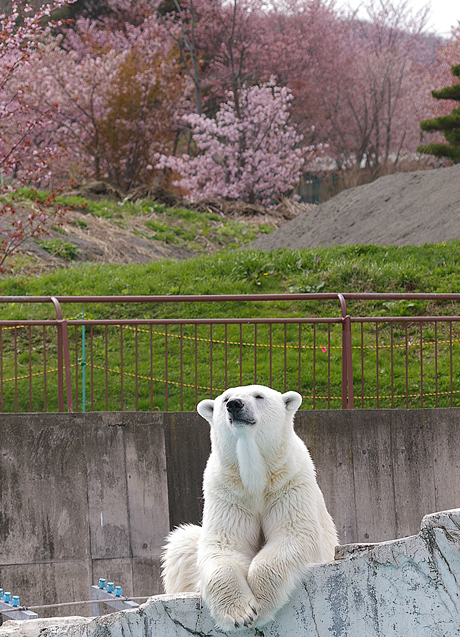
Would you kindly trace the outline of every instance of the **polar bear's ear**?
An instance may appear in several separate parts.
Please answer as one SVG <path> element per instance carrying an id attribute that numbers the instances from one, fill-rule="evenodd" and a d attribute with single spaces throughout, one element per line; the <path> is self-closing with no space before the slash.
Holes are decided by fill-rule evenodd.
<path id="1" fill-rule="evenodd" d="M 214 410 L 214 400 L 209 399 L 205 399 L 200 402 L 197 406 L 197 411 L 200 415 L 211 423 L 212 423 L 213 414 Z"/>
<path id="2" fill-rule="evenodd" d="M 283 394 L 282 397 L 286 406 L 287 411 L 289 411 L 293 413 L 297 411 L 300 406 L 302 402 L 302 398 L 300 394 L 294 391 L 290 391 Z"/>

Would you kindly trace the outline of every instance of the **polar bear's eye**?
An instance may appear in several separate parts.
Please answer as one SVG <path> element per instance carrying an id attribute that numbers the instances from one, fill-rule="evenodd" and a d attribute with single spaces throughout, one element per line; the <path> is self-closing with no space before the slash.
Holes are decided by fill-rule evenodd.
<path id="1" fill-rule="evenodd" d="M 258 400 L 264 399 L 264 396 L 260 394 L 256 394 L 258 395 L 255 395 L 255 398 Z"/>

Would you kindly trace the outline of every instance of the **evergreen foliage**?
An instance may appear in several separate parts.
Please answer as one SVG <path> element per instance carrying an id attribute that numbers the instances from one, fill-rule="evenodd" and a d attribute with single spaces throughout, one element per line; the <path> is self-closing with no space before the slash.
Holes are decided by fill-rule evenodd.
<path id="1" fill-rule="evenodd" d="M 433 155 L 437 157 L 445 157 L 450 159 L 455 163 L 460 163 L 460 106 L 453 110 L 450 115 L 442 116 L 432 119 L 424 120 L 419 124 L 423 131 L 441 131 L 448 143 L 433 143 L 419 146 L 417 150 L 421 153 Z M 451 86 L 446 87 L 438 91 L 432 91 L 433 98 L 441 100 L 446 99 L 455 101 L 460 103 L 460 82 Z M 460 64 L 452 67 L 452 74 L 457 77 L 460 77 Z"/>

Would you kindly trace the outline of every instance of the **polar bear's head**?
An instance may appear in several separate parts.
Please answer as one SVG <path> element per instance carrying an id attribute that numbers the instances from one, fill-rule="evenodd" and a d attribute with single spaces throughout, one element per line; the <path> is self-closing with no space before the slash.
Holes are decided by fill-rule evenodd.
<path id="1" fill-rule="evenodd" d="M 224 464 L 239 473 L 243 485 L 253 493 L 263 492 L 272 465 L 278 467 L 288 460 L 290 446 L 289 442 L 296 438 L 293 428 L 293 416 L 303 400 L 297 392 L 291 391 L 283 394 L 270 388 L 259 385 L 251 385 L 228 389 L 214 400 L 202 400 L 197 407 L 198 413 L 211 423 L 212 456 L 216 459 L 215 468 Z"/>
<path id="2" fill-rule="evenodd" d="M 235 434 L 243 433 L 245 429 L 263 427 L 265 431 L 271 426 L 278 428 L 287 421 L 292 421 L 292 417 L 299 407 L 302 401 L 300 394 L 291 390 L 283 394 L 273 389 L 260 385 L 251 385 L 228 389 L 214 400 L 207 399 L 200 402 L 197 407 L 198 413 L 212 424 L 225 423 Z"/>

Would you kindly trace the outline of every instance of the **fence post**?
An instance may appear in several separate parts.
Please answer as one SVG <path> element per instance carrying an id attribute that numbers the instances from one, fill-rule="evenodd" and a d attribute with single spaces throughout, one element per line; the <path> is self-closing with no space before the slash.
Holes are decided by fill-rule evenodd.
<path id="1" fill-rule="evenodd" d="M 342 323 L 342 409 L 354 409 L 354 404 L 353 376 L 352 363 L 351 320 L 351 318 L 347 313 L 346 301 L 343 295 L 339 292 L 338 297 L 341 305 L 343 322 Z"/>
<path id="2" fill-rule="evenodd" d="M 64 412 L 64 373 L 65 371 L 65 388 L 67 400 L 67 411 L 73 414 L 73 400 L 71 383 L 70 364 L 70 357 L 68 331 L 67 322 L 63 319 L 60 304 L 56 297 L 50 297 L 56 309 L 58 344 L 58 408 L 59 412 Z M 63 369 L 63 356 L 64 358 L 64 371 Z"/>
<path id="3" fill-rule="evenodd" d="M 86 344 L 85 339 L 86 333 L 85 329 L 85 325 L 83 322 L 82 329 L 82 355 L 81 359 L 82 375 L 82 413 L 86 413 Z M 82 311 L 81 316 L 82 321 L 86 320 L 85 319 L 85 311 Z"/>
<path id="4" fill-rule="evenodd" d="M 349 410 L 354 408 L 354 397 L 353 378 L 352 355 L 351 323 L 351 318 L 348 314 L 345 318 L 344 331 L 345 344 L 346 373 L 347 382 L 348 402 L 347 406 Z"/>

